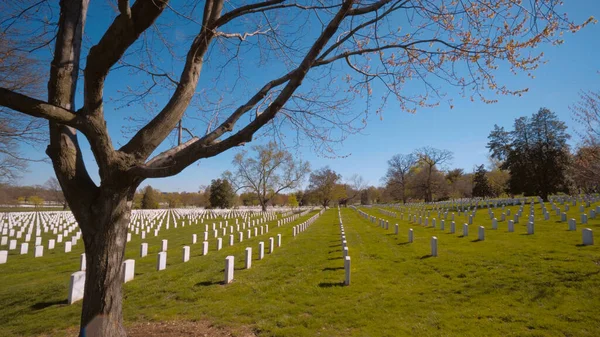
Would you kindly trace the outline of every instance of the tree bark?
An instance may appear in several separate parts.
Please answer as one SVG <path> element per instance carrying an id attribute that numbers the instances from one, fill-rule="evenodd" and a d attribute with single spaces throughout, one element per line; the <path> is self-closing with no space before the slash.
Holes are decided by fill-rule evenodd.
<path id="1" fill-rule="evenodd" d="M 90 222 L 81 224 L 86 254 L 86 278 L 81 319 L 80 337 L 103 336 L 118 337 L 127 335 L 123 326 L 122 309 L 122 281 L 121 268 L 124 257 L 128 225 L 130 219 L 133 196 L 128 190 L 136 190 L 134 188 L 117 191 L 107 188 L 102 188 L 100 195 L 92 207 Z"/>

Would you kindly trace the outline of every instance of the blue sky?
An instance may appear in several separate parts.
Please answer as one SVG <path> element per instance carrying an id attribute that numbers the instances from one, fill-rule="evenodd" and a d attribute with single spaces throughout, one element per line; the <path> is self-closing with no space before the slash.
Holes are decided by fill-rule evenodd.
<path id="1" fill-rule="evenodd" d="M 369 115 L 368 125 L 360 134 L 350 135 L 338 152 L 341 158 L 332 159 L 317 155 L 307 146 L 299 150 L 304 160 L 310 161 L 313 169 L 327 165 L 345 177 L 360 173 L 370 185 L 378 185 L 387 168 L 386 161 L 396 153 L 408 153 L 419 147 L 428 146 L 451 150 L 454 154 L 454 161 L 449 165 L 471 171 L 476 164 L 487 163 L 487 136 L 495 124 L 510 128 L 515 118 L 533 113 L 543 106 L 557 113 L 559 118 L 567 123 L 571 132 L 577 127 L 570 115 L 568 107 L 577 101 L 579 90 L 600 90 L 600 23 L 587 27 L 576 34 L 565 34 L 565 44 L 554 47 L 543 47 L 546 63 L 537 70 L 533 79 L 520 75 L 514 76 L 506 71 L 497 77 L 499 82 L 515 87 L 527 87 L 530 91 L 521 97 L 501 96 L 498 103 L 489 104 L 453 96 L 453 110 L 444 104 L 435 108 L 419 110 L 416 114 L 405 113 L 392 103 L 387 106 L 381 116 Z M 230 168 L 231 159 L 235 153 L 234 149 L 215 157 L 203 160 L 191 166 L 175 177 L 147 180 L 141 186 L 149 184 L 163 191 L 197 191 L 199 186 L 209 184 L 211 179 L 219 177 L 222 172 Z M 582 22 L 590 16 L 600 17 L 600 1 L 575 0 L 566 2 L 563 8 L 575 22 Z M 32 163 L 19 182 L 23 185 L 42 184 L 50 177 L 54 175 L 50 164 Z M 108 101 L 105 108 L 114 112 L 107 115 L 107 121 L 114 141 L 121 143 L 124 139 L 119 130 L 123 121 L 122 110 L 115 110 Z M 87 31 L 92 41 L 96 40 L 108 23 L 103 15 L 90 13 Z M 91 175 L 97 179 L 97 171 L 87 147 L 84 152 Z M 44 157 L 43 149 L 26 149 L 29 155 L 38 158 Z M 119 84 L 128 79 L 121 77 L 111 77 L 106 86 Z M 576 144 L 577 140 L 575 136 L 570 143 Z"/>

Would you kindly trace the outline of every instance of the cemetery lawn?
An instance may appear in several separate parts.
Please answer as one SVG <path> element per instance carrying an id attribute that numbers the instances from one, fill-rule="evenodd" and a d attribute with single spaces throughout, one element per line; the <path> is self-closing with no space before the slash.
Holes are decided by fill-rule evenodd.
<path id="1" fill-rule="evenodd" d="M 270 223 L 270 233 L 229 246 L 226 241 L 221 251 L 215 251 L 214 239 L 210 239 L 210 250 L 208 256 L 200 256 L 201 243 L 191 244 L 191 233 L 201 234 L 205 229 L 194 226 L 167 231 L 164 237 L 149 237 L 149 256 L 139 259 L 140 238 L 136 237 L 127 245 L 126 258 L 136 259 L 136 279 L 124 285 L 124 317 L 127 326 L 142 322 L 185 321 L 202 321 L 227 329 L 236 337 L 249 330 L 260 336 L 600 336 L 600 216 L 582 226 L 574 206 L 568 215 L 578 221 L 577 232 L 569 232 L 553 211 L 549 221 L 542 221 L 541 211 L 536 203 L 535 235 L 526 235 L 525 215 L 512 233 L 507 233 L 507 221 L 499 222 L 499 230 L 493 230 L 485 208 L 478 211 L 468 237 L 461 237 L 465 216 L 456 217 L 456 234 L 448 234 L 450 220 L 446 220 L 446 230 L 422 226 L 386 216 L 375 208 L 360 208 L 368 214 L 391 221 L 388 231 L 359 216 L 354 209 L 341 210 L 352 263 L 352 285 L 343 287 L 344 273 L 337 209 L 328 210 L 304 232 L 292 238 L 292 226 L 312 216 L 314 212 L 280 228 Z M 64 335 L 66 331 L 74 332 L 79 320 L 81 301 L 69 307 L 66 302 L 70 274 L 78 269 L 83 246 L 81 242 L 73 248 L 75 253 L 63 254 L 59 244 L 54 252 L 46 250 L 43 258 L 34 259 L 31 246 L 29 257 L 10 253 L 8 263 L 0 266 L 0 336 Z M 169 239 L 167 270 L 155 272 L 156 256 L 162 238 Z M 222 286 L 224 262 L 227 255 L 235 255 L 235 281 L 231 284 Z M 595 246 L 581 246 L 581 228 L 592 228 L 597 235 Z M 268 255 L 268 238 L 282 233 L 282 246 Z M 245 247 L 253 247 L 253 264 L 250 270 L 243 269 Z M 182 245 L 191 245 L 191 258 L 186 264 L 181 262 Z M 430 238 L 438 236 L 438 257 L 430 257 Z M 259 241 L 265 241 L 266 254 L 263 260 L 256 260 Z M 477 241 L 477 228 L 482 224 L 486 229 L 486 241 Z M 414 229 L 414 243 L 407 243 L 407 230 Z M 394 235 L 394 223 L 399 223 L 400 235 Z"/>

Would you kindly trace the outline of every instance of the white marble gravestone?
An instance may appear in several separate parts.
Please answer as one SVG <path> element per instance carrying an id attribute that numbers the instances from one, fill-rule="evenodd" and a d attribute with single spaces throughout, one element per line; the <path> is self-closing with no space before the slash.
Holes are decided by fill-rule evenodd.
<path id="1" fill-rule="evenodd" d="M 68 242 L 65 242 L 64 251 L 66 253 L 71 252 L 72 248 L 72 243 L 70 241 L 66 241 Z"/>
<path id="2" fill-rule="evenodd" d="M 86 275 L 86 271 L 79 271 L 72 274 L 70 278 L 70 282 L 68 300 L 68 304 L 70 305 L 82 299 L 83 300 Z"/>
<path id="3" fill-rule="evenodd" d="M 582 244 L 585 245 L 593 245 L 594 243 L 593 237 L 593 233 L 592 229 L 588 228 L 584 228 L 582 231 Z"/>
<path id="4" fill-rule="evenodd" d="M 207 255 L 208 251 L 208 241 L 204 241 L 203 244 L 203 255 Z"/>
<path id="5" fill-rule="evenodd" d="M 123 260 L 121 274 L 122 272 L 122 283 L 126 283 L 134 279 L 135 271 L 135 260 L 131 259 L 128 259 L 124 261 Z"/>
<path id="6" fill-rule="evenodd" d="M 162 251 L 164 252 L 158 252 L 157 263 L 157 271 L 160 271 L 166 269 L 167 252 Z"/>
<path id="7" fill-rule="evenodd" d="M 344 283 L 346 286 L 350 285 L 351 281 L 351 260 L 350 256 L 346 256 L 344 260 L 345 275 L 345 279 Z"/>
<path id="8" fill-rule="evenodd" d="M 0 252 L 0 264 L 5 264 L 7 262 L 8 252 L 7 250 L 3 250 L 1 251 Z"/>
<path id="9" fill-rule="evenodd" d="M 168 240 L 164 239 L 161 242 L 161 252 L 166 252 L 168 247 Z"/>
<path id="10" fill-rule="evenodd" d="M 188 246 L 183 246 L 182 253 L 182 259 L 184 263 L 189 261 L 190 257 L 190 247 Z"/>
<path id="11" fill-rule="evenodd" d="M 534 234 L 534 224 L 533 222 L 529 222 L 527 226 L 527 234 L 531 235 Z"/>
<path id="12" fill-rule="evenodd" d="M 431 256 L 436 257 L 438 256 L 438 240 L 436 236 L 433 236 L 431 239 Z"/>
<path id="13" fill-rule="evenodd" d="M 35 250 L 34 257 L 41 257 L 43 256 L 44 246 L 40 245 L 36 245 L 38 246 L 35 246 Z"/>
<path id="14" fill-rule="evenodd" d="M 148 252 L 148 243 L 142 243 L 140 247 L 140 257 L 142 258 L 146 256 L 147 256 Z"/>
<path id="15" fill-rule="evenodd" d="M 246 269 L 250 269 L 252 264 L 252 249 L 251 247 L 247 247 L 245 250 L 246 253 L 245 258 L 245 267 Z"/>
<path id="16" fill-rule="evenodd" d="M 222 238 L 218 237 L 220 238 L 217 238 L 217 251 L 221 250 L 222 248 Z"/>
<path id="17" fill-rule="evenodd" d="M 414 235 L 413 230 L 411 227 L 408 231 L 408 242 L 411 243 L 412 243 L 414 239 Z"/>
<path id="18" fill-rule="evenodd" d="M 262 242 L 259 242 L 259 246 L 258 259 L 261 260 L 264 258 L 264 242 L 260 241 Z"/>
<path id="19" fill-rule="evenodd" d="M 30 245 L 26 242 L 22 243 L 21 242 L 20 253 L 22 255 L 24 255 L 28 253 L 28 245 Z"/>
<path id="20" fill-rule="evenodd" d="M 469 225 L 467 224 L 463 224 L 463 237 L 467 237 L 469 233 Z"/>
<path id="21" fill-rule="evenodd" d="M 86 269 L 86 254 L 84 253 L 83 252 L 80 256 L 80 271 L 85 271 Z"/>
<path id="22" fill-rule="evenodd" d="M 227 256 L 225 260 L 225 284 L 228 284 L 232 282 L 234 277 L 234 256 Z"/>
<path id="23" fill-rule="evenodd" d="M 480 241 L 484 241 L 485 239 L 485 230 L 484 226 L 479 226 L 478 233 L 478 240 Z"/>

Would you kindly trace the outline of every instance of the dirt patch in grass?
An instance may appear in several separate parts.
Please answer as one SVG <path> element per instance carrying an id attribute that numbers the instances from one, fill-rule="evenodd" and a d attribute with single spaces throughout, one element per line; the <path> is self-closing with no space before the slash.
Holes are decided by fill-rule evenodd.
<path id="1" fill-rule="evenodd" d="M 129 337 L 145 337 L 149 336 L 168 337 L 182 336 L 205 337 L 257 337 L 249 328 L 232 330 L 224 328 L 216 327 L 205 321 L 168 321 L 166 322 L 152 322 L 136 323 L 126 327 L 127 333 Z"/>
<path id="2" fill-rule="evenodd" d="M 127 337 L 178 337 L 182 336 L 199 337 L 258 337 L 251 329 L 247 328 L 230 329 L 217 327 L 206 321 L 167 321 L 163 322 L 139 322 L 126 326 Z M 72 327 L 62 331 L 55 331 L 51 333 L 39 335 L 38 337 L 52 337 L 57 336 L 74 337 L 78 336 L 79 328 Z"/>

